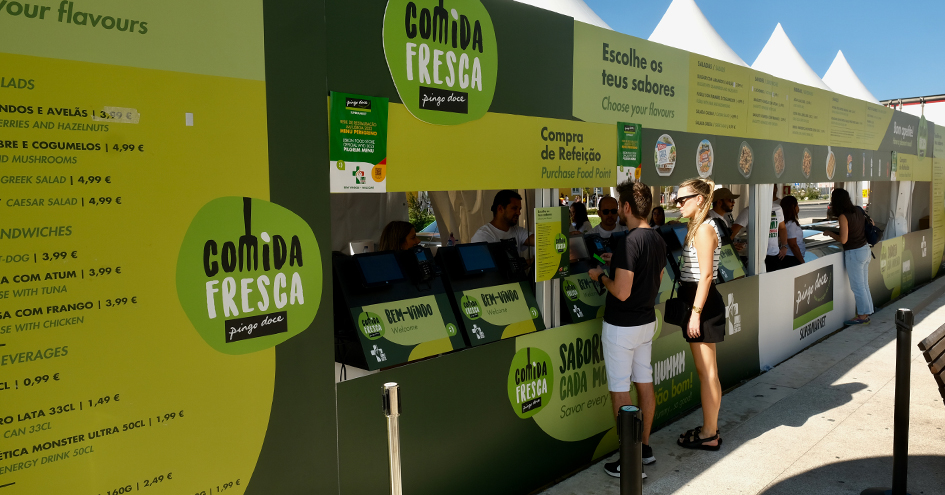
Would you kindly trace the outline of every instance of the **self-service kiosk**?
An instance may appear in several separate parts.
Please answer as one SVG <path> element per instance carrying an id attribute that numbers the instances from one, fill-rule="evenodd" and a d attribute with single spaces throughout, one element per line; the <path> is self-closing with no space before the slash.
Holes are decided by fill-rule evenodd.
<path id="1" fill-rule="evenodd" d="M 384 368 L 466 347 L 440 273 L 429 248 L 418 246 L 406 251 L 366 253 L 349 256 L 339 253 L 334 254 L 336 361 L 368 370 Z"/>
<path id="2" fill-rule="evenodd" d="M 444 273 L 447 287 L 459 318 L 460 327 L 468 345 L 476 346 L 544 329 L 543 319 L 528 279 L 529 271 L 525 260 L 519 257 L 515 241 L 511 239 L 493 243 L 475 243 L 441 247 L 437 253 L 437 259 Z"/>
<path id="3" fill-rule="evenodd" d="M 569 244 L 571 263 L 570 275 L 561 280 L 561 312 L 562 320 L 571 323 L 576 323 L 602 317 L 605 304 L 607 291 L 604 286 L 592 280 L 587 272 L 593 267 L 598 266 L 602 267 L 606 273 L 610 273 L 609 268 L 601 260 L 604 254 L 611 254 L 624 238 L 626 233 L 619 231 L 606 238 L 596 234 L 576 235 L 569 238 Z"/>

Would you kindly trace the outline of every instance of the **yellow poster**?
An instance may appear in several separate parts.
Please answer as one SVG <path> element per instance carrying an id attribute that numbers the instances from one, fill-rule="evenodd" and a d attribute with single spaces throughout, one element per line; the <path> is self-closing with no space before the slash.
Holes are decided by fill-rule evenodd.
<path id="1" fill-rule="evenodd" d="M 185 3 L 57 2 L 51 7 L 24 4 L 18 16 L 12 1 L 0 21 L 0 64 L 4 76 L 24 83 L 0 89 L 0 254 L 0 443 L 0 482 L 4 494 L 116 494 L 144 490 L 152 494 L 243 493 L 255 468 L 268 423 L 275 370 L 274 348 L 237 356 L 220 352 L 203 341 L 180 305 L 175 284 L 175 263 L 188 227 L 202 205 L 225 195 L 269 200 L 268 158 L 261 1 Z M 230 16 L 225 23 L 214 21 L 222 10 Z"/>
<path id="2" fill-rule="evenodd" d="M 568 235 L 570 228 L 569 216 L 567 207 L 535 208 L 535 219 L 536 223 L 535 236 L 536 264 L 535 274 L 537 282 L 567 277 L 570 273 L 570 252 Z"/>

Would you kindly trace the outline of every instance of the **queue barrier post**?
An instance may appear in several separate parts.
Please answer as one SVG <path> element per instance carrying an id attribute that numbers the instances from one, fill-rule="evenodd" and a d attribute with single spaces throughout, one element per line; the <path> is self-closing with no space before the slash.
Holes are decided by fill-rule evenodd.
<path id="1" fill-rule="evenodd" d="M 896 362 L 894 422 L 893 457 L 893 465 L 892 488 L 870 488 L 863 491 L 860 495 L 907 495 L 908 449 L 910 387 L 911 379 L 911 356 L 912 332 L 914 324 L 914 315 L 910 309 L 899 309 L 896 314 L 897 341 L 896 348 Z"/>
<path id="2" fill-rule="evenodd" d="M 391 488 L 390 495 L 402 495 L 401 460 L 400 442 L 399 419 L 401 412 L 401 406 L 399 386 L 396 382 L 388 382 L 382 386 L 382 408 L 387 420 L 389 467 Z"/>
<path id="3" fill-rule="evenodd" d="M 640 408 L 630 405 L 620 407 L 618 414 L 618 432 L 620 443 L 620 495 L 642 495 L 642 445 L 643 423 Z"/>

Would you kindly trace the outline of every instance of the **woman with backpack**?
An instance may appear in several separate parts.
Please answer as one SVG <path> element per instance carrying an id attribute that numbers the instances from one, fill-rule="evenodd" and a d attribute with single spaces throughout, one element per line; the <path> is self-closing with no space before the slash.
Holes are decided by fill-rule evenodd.
<path id="1" fill-rule="evenodd" d="M 865 213 L 860 207 L 853 205 L 847 190 L 837 188 L 832 192 L 830 206 L 834 214 L 838 216 L 840 229 L 839 235 L 831 232 L 824 232 L 829 236 L 840 242 L 844 250 L 844 260 L 850 283 L 855 298 L 857 315 L 852 319 L 844 321 L 845 325 L 869 324 L 874 308 L 868 282 L 868 268 L 871 257 L 871 251 L 866 235 L 866 226 L 867 217 Z"/>

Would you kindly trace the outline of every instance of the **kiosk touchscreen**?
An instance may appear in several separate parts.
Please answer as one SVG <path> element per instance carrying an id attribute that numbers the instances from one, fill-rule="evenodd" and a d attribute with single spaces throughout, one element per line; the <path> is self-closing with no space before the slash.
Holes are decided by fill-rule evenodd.
<path id="1" fill-rule="evenodd" d="M 457 319 L 429 248 L 418 246 L 409 250 L 397 252 L 389 251 L 351 255 L 334 253 L 336 361 L 371 371 L 466 347 L 463 339 L 458 330 Z"/>
<path id="2" fill-rule="evenodd" d="M 438 250 L 436 258 L 443 270 L 448 291 L 452 296 L 451 301 L 456 309 L 462 331 L 468 345 L 476 346 L 544 329 L 544 324 L 529 281 L 528 265 L 518 254 L 514 239 L 493 243 L 476 243 L 442 247 Z"/>
<path id="3" fill-rule="evenodd" d="M 609 272 L 606 266 L 595 258 L 612 251 L 611 244 L 616 242 L 596 234 L 576 235 L 569 238 L 569 245 L 571 253 L 571 260 L 570 275 L 561 280 L 561 316 L 563 321 L 574 323 L 582 322 L 602 316 L 606 298 L 606 289 L 601 285 L 590 278 L 587 272 L 595 266 L 604 266 L 605 271 Z"/>

